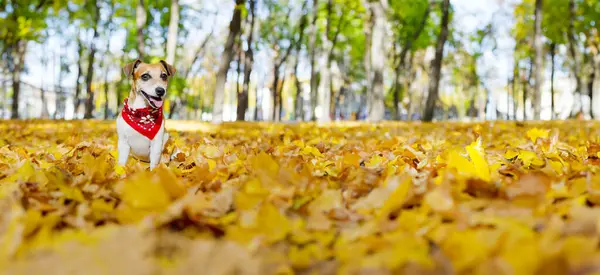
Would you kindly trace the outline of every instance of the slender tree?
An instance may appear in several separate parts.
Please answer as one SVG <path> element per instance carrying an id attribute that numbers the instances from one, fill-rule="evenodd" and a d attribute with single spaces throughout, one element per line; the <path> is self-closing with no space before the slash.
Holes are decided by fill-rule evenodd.
<path id="1" fill-rule="evenodd" d="M 402 42 L 402 49 L 395 59 L 397 59 L 395 71 L 395 77 L 393 93 L 394 115 L 394 119 L 400 119 L 400 110 L 399 106 L 401 98 L 402 86 L 400 82 L 401 76 L 404 73 L 403 79 L 407 80 L 410 73 L 410 69 L 406 67 L 406 58 L 407 54 L 413 50 L 413 46 L 414 42 L 418 39 L 425 27 L 429 16 L 430 11 L 430 7 L 429 3 L 428 3 L 421 19 L 415 29 L 412 35 L 406 37 L 405 41 Z M 404 88 L 408 88 L 406 84 Z M 404 89 L 405 93 L 408 89 Z"/>
<path id="2" fill-rule="evenodd" d="M 74 100 L 73 99 L 74 107 L 74 114 L 76 118 L 81 101 L 80 97 L 81 93 L 81 79 L 83 75 L 83 56 L 84 46 L 79 33 L 77 33 L 77 54 L 78 52 L 77 59 L 77 74 L 76 78 Z"/>
<path id="3" fill-rule="evenodd" d="M 556 47 L 556 43 L 552 42 L 550 45 L 549 49 L 551 60 L 551 72 L 550 83 L 551 103 L 551 119 L 555 119 L 555 91 L 554 87 L 555 71 L 555 65 Z"/>
<path id="4" fill-rule="evenodd" d="M 212 121 L 215 123 L 219 123 L 223 121 L 223 109 L 225 86 L 227 79 L 227 74 L 229 70 L 231 61 L 232 61 L 235 54 L 235 43 L 236 39 L 239 35 L 241 28 L 241 9 L 245 3 L 245 0 L 236 0 L 232 17 L 229 26 L 229 32 L 222 55 L 220 65 L 218 70 L 214 95 Z"/>
<path id="5" fill-rule="evenodd" d="M 576 86 L 574 94 L 581 96 L 581 91 L 582 83 L 579 69 L 579 65 L 577 52 L 576 48 L 577 38 L 575 30 L 575 25 L 576 9 L 575 0 L 569 0 L 569 24 L 567 38 L 568 36 L 568 43 L 569 53 L 572 60 L 571 65 L 571 69 L 572 73 L 576 80 Z M 580 104 L 580 112 L 583 104 Z"/>
<path id="6" fill-rule="evenodd" d="M 136 7 L 136 28 L 137 36 L 136 34 L 137 46 L 137 51 L 139 59 L 143 59 L 145 55 L 145 49 L 144 30 L 146 26 L 147 16 L 144 0 L 138 0 Z"/>
<path id="7" fill-rule="evenodd" d="M 384 73 L 386 56 L 385 57 L 386 31 L 387 25 L 386 16 L 387 0 L 379 0 L 381 1 L 368 2 L 369 18 L 372 27 L 370 43 L 370 68 L 371 70 L 368 81 L 369 82 L 367 94 L 367 109 L 368 115 L 367 119 L 370 121 L 378 121 L 384 119 L 385 111 L 384 99 L 385 95 L 384 84 Z"/>
<path id="8" fill-rule="evenodd" d="M 432 63 L 431 70 L 428 95 L 423 116 L 423 120 L 428 122 L 433 120 L 434 111 L 438 98 L 439 88 L 439 84 L 441 76 L 441 71 L 442 61 L 444 54 L 444 46 L 448 36 L 449 13 L 450 7 L 449 0 L 442 0 L 442 18 L 440 26 L 440 33 L 437 42 L 434 59 Z"/>
<path id="9" fill-rule="evenodd" d="M 245 115 L 247 111 L 249 102 L 248 101 L 249 90 L 251 73 L 254 60 L 253 45 L 252 46 L 254 35 L 255 18 L 256 0 L 249 0 L 250 22 L 249 27 L 247 31 L 248 35 L 247 36 L 246 43 L 247 47 L 244 53 L 243 64 L 244 62 L 244 76 L 242 84 L 242 91 L 238 94 L 237 101 L 236 120 L 241 121 L 245 120 Z"/>
<path id="10" fill-rule="evenodd" d="M 539 120 L 541 111 L 541 90 L 543 70 L 542 64 L 543 58 L 543 45 L 541 37 L 542 29 L 542 0 L 536 0 L 535 5 L 535 12 L 534 35 L 533 39 L 534 49 L 535 50 L 534 55 L 535 79 L 533 92 L 532 96 L 534 117 L 535 120 Z"/>
<path id="11" fill-rule="evenodd" d="M 317 26 L 318 12 L 318 7 L 319 3 L 318 0 L 313 0 L 312 14 L 311 23 L 309 29 L 309 42 L 308 47 L 310 59 L 310 65 L 311 69 L 310 74 L 310 116 L 312 121 L 316 121 L 317 117 L 316 114 L 317 100 L 318 78 L 318 71 L 316 61 L 316 46 L 318 34 Z"/>
<path id="12" fill-rule="evenodd" d="M 296 55 L 294 69 L 294 77 L 295 81 L 296 93 L 294 103 L 295 103 L 294 107 L 296 120 L 303 120 L 304 115 L 303 110 L 302 97 L 302 87 L 298 77 L 298 69 L 300 61 L 301 47 L 303 43 L 304 39 L 304 35 L 307 23 L 308 22 L 307 13 L 304 13 L 304 9 L 301 11 L 303 12 L 298 29 L 299 34 L 295 44 L 295 53 Z M 303 7 L 306 6 L 309 0 L 306 1 Z"/>
<path id="13" fill-rule="evenodd" d="M 94 4 L 90 5 L 92 10 L 93 16 L 93 36 L 92 40 L 90 44 L 90 50 L 88 56 L 88 65 L 86 77 L 86 84 L 87 98 L 86 100 L 84 118 L 89 119 L 93 117 L 94 101 L 94 92 L 92 88 L 93 77 L 94 73 L 94 63 L 97 49 L 96 45 L 99 34 L 98 27 L 100 19 L 100 1 L 96 1 Z"/>
<path id="14" fill-rule="evenodd" d="M 172 0 L 170 10 L 170 17 L 168 29 L 167 43 L 166 50 L 167 54 L 166 61 L 169 64 L 175 64 L 176 51 L 177 39 L 178 35 L 179 17 L 179 0 Z"/>

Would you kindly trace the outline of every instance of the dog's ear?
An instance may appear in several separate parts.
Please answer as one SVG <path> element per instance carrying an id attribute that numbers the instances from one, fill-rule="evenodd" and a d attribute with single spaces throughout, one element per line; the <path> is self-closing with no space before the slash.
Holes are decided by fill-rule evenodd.
<path id="1" fill-rule="evenodd" d="M 174 74 L 175 74 L 176 70 L 175 67 L 169 64 L 165 61 L 164 60 L 160 60 L 160 62 L 163 66 L 167 72 L 168 75 L 171 76 Z"/>
<path id="2" fill-rule="evenodd" d="M 123 67 L 123 71 L 124 73 L 127 77 L 128 78 L 132 77 L 135 70 L 139 65 L 142 61 L 138 59 L 134 60 L 136 61 L 127 64 Z"/>

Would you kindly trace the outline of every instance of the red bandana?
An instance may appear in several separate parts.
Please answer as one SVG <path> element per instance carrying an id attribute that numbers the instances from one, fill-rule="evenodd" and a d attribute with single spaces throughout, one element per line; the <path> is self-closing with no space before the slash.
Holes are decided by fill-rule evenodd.
<path id="1" fill-rule="evenodd" d="M 148 107 L 136 109 L 129 107 L 127 98 L 125 99 L 122 114 L 123 119 L 134 129 L 151 140 L 155 137 L 161 127 L 163 118 L 163 112 L 162 107 L 155 109 Z"/>

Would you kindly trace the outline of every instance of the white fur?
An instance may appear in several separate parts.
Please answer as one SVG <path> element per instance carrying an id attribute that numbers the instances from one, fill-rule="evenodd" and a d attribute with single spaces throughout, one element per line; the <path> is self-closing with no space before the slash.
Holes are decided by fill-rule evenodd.
<path id="1" fill-rule="evenodd" d="M 127 124 L 120 114 L 116 122 L 118 138 L 118 164 L 124 167 L 130 154 L 136 158 L 143 161 L 149 161 L 151 170 L 155 168 L 160 162 L 161 155 L 165 144 L 169 138 L 169 134 L 165 130 L 165 122 L 164 118 L 160 128 L 154 139 L 150 140 Z M 144 100 L 141 96 L 137 96 L 134 101 L 130 103 L 130 106 L 135 109 L 146 107 Z"/>

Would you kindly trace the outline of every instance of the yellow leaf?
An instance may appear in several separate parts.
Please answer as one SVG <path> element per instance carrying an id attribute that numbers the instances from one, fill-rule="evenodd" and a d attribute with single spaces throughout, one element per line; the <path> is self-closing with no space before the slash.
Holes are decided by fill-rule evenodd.
<path id="1" fill-rule="evenodd" d="M 381 156 L 376 154 L 366 163 L 365 164 L 366 167 L 372 168 L 376 168 L 380 166 L 385 160 L 385 158 Z"/>
<path id="2" fill-rule="evenodd" d="M 343 162 L 344 164 L 356 167 L 358 167 L 360 164 L 361 159 L 359 155 L 351 153 L 347 153 L 343 155 Z"/>
<path id="3" fill-rule="evenodd" d="M 378 214 L 379 218 L 387 218 L 389 214 L 401 207 L 405 203 L 412 185 L 412 181 L 410 177 L 409 177 L 400 182 L 400 183 L 387 199 L 381 208 Z"/>
<path id="4" fill-rule="evenodd" d="M 523 150 L 522 149 L 519 153 L 518 159 L 519 159 L 523 162 L 523 166 L 527 168 L 528 168 L 532 165 L 536 166 L 540 166 L 544 164 L 545 162 L 538 157 L 534 152 Z"/>
<path id="5" fill-rule="evenodd" d="M 216 161 L 212 159 L 207 159 L 208 167 L 209 167 L 209 171 L 214 171 L 214 170 L 216 167 Z"/>
<path id="6" fill-rule="evenodd" d="M 284 239 L 291 230 L 291 224 L 287 217 L 280 212 L 275 206 L 269 203 L 263 204 L 258 213 L 258 227 L 259 231 L 263 233 L 265 238 L 268 243 L 273 243 Z"/>
<path id="7" fill-rule="evenodd" d="M 475 169 L 476 175 L 481 179 L 486 181 L 490 181 L 490 172 L 488 164 L 485 158 L 485 152 L 482 147 L 482 143 L 479 137 L 476 142 L 474 142 L 465 148 L 467 152 Z"/>
<path id="8" fill-rule="evenodd" d="M 120 192 L 122 200 L 126 205 L 136 209 L 155 211 L 163 211 L 170 203 L 170 196 L 159 181 L 158 181 L 148 173 L 144 173 L 130 178 L 124 182 Z"/>
<path id="9" fill-rule="evenodd" d="M 532 128 L 526 132 L 526 136 L 533 142 L 535 143 L 538 138 L 548 138 L 549 134 L 549 130 L 544 130 L 536 128 Z"/>
<path id="10" fill-rule="evenodd" d="M 303 154 L 312 155 L 316 157 L 321 157 L 323 156 L 319 150 L 315 147 L 311 146 L 307 146 L 303 148 L 302 152 Z"/>
<path id="11" fill-rule="evenodd" d="M 504 155 L 505 158 L 510 160 L 511 159 L 512 159 L 518 156 L 519 153 L 517 151 L 513 150 L 507 150 L 505 154 Z"/>
<path id="12" fill-rule="evenodd" d="M 115 173 L 120 176 L 124 175 L 126 173 L 124 167 L 120 165 L 115 165 L 114 168 Z"/>

